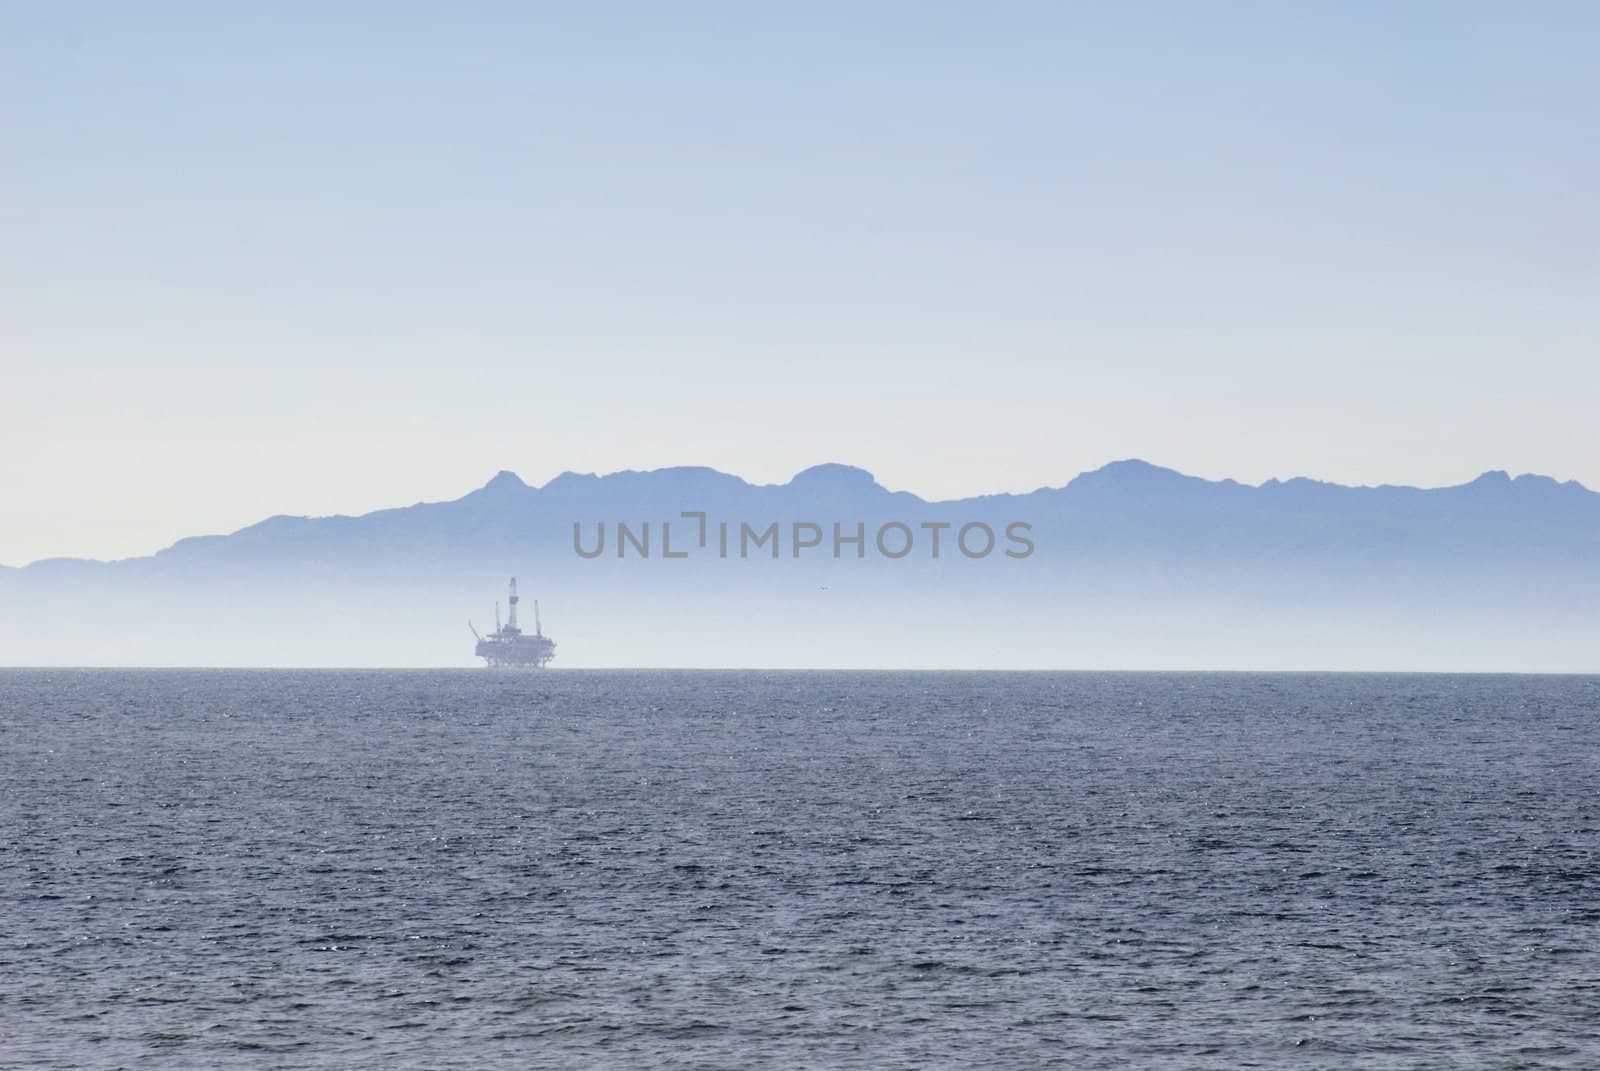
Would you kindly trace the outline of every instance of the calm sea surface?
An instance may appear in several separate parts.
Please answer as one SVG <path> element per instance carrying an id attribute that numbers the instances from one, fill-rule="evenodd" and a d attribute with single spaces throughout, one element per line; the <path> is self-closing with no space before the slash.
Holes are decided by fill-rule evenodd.
<path id="1" fill-rule="evenodd" d="M 0 1068 L 1312 1068 L 1600 1067 L 1600 678 L 1431 676 L 475 672 L 0 671 Z"/>

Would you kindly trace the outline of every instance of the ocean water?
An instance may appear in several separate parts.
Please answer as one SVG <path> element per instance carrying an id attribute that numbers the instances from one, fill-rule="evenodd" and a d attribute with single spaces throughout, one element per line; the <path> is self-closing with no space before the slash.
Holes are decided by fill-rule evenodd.
<path id="1" fill-rule="evenodd" d="M 1600 1067 L 1600 678 L 1469 676 L 478 672 L 0 671 L 0 1068 L 28 1068 L 1323 1068 Z"/>

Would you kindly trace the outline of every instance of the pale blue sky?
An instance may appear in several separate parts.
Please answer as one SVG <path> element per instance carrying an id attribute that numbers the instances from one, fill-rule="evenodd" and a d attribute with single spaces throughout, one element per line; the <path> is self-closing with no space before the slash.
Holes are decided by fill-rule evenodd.
<path id="1" fill-rule="evenodd" d="M 824 459 L 863 465 L 888 486 L 936 498 L 1054 484 L 1114 458 L 1140 456 L 1205 476 L 1446 484 L 1498 467 L 1600 483 L 1600 201 L 1600 6 L 1589 4 L 589 4 L 286 5 L 276 14 L 223 5 L 0 3 L 0 563 L 57 555 L 127 556 L 278 513 L 350 512 L 460 494 L 505 467 L 538 484 L 559 472 L 706 464 L 771 483 Z"/>

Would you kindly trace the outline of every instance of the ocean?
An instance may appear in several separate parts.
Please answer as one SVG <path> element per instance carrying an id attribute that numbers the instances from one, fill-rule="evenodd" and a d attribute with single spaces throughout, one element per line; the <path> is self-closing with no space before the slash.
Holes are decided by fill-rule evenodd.
<path id="1" fill-rule="evenodd" d="M 1600 1068 L 1600 678 L 1432 675 L 0 670 L 0 1069 L 188 1068 Z"/>

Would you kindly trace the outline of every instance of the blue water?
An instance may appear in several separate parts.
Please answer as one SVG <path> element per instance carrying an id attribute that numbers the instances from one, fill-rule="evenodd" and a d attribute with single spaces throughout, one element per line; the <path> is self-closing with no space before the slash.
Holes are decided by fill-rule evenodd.
<path id="1" fill-rule="evenodd" d="M 0 1068 L 1312 1068 L 1600 1067 L 1600 678 L 1432 676 L 475 672 L 0 671 Z"/>

